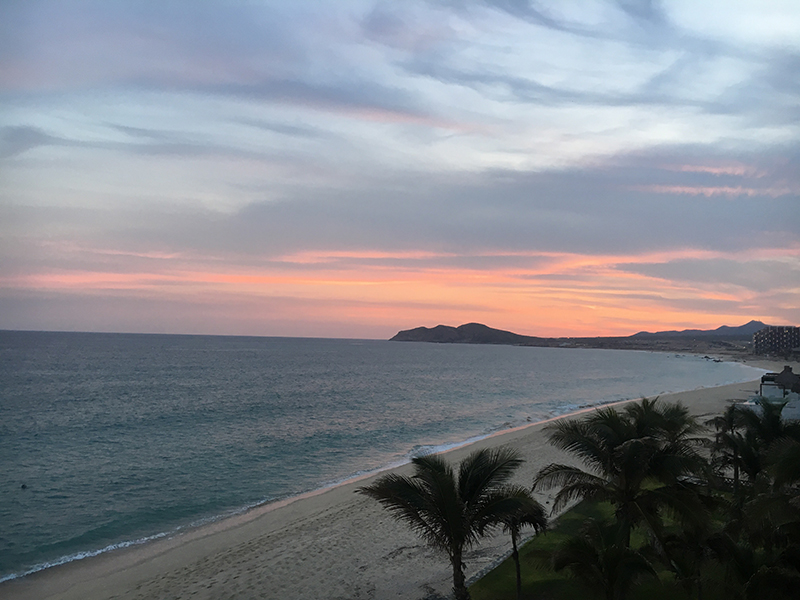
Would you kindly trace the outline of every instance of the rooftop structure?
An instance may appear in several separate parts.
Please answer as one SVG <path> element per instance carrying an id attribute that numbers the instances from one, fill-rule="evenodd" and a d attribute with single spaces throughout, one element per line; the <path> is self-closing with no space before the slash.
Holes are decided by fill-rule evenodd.
<path id="1" fill-rule="evenodd" d="M 800 393 L 800 375 L 794 373 L 791 367 L 786 365 L 781 373 L 767 373 L 762 376 L 759 392 L 759 395 L 765 397 L 777 397 L 784 398 L 791 392 Z"/>

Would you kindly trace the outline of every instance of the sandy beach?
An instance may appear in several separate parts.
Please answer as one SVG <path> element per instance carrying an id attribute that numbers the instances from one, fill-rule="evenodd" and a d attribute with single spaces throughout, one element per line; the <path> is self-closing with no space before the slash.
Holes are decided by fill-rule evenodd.
<path id="1" fill-rule="evenodd" d="M 447 558 L 428 549 L 403 525 L 394 521 L 376 502 L 353 492 L 373 478 L 365 478 L 278 504 L 274 504 L 176 536 L 74 562 L 0 584 L 0 596 L 9 600 L 197 599 L 396 599 L 447 598 L 451 589 L 450 570 Z M 447 453 L 448 458 L 455 462 L 477 447 L 507 445 L 517 449 L 526 460 L 515 481 L 528 486 L 539 468 L 553 461 L 565 461 L 566 457 L 547 443 L 543 430 L 547 423 L 538 423 L 524 428 L 505 432 Z M 703 420 L 722 411 L 728 401 L 746 399 L 758 391 L 758 381 L 672 394 L 662 399 L 681 402 Z M 500 533 L 485 539 L 466 556 L 468 578 L 497 562 L 510 548 L 510 538 Z M 783 362 L 749 362 L 769 370 L 781 370 Z M 551 498 L 542 494 L 540 500 L 547 504 Z M 397 470 L 410 473 L 408 464 Z"/>

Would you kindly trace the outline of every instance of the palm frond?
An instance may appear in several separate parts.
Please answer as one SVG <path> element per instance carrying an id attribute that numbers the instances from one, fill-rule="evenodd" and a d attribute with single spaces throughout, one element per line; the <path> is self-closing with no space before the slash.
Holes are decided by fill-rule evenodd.
<path id="1" fill-rule="evenodd" d="M 533 482 L 533 490 L 540 490 L 561 487 L 554 500 L 552 511 L 554 515 L 574 501 L 585 499 L 613 499 L 616 495 L 616 488 L 605 479 L 570 465 L 557 464 L 553 463 L 540 470 Z"/>
<path id="2" fill-rule="evenodd" d="M 550 443 L 560 449 L 575 455 L 580 458 L 592 468 L 600 472 L 607 468 L 610 460 L 610 453 L 606 441 L 585 421 L 567 420 L 569 421 L 558 421 L 546 428 Z"/>
<path id="3" fill-rule="evenodd" d="M 425 491 L 423 496 L 425 503 L 421 508 L 427 521 L 448 543 L 448 551 L 467 542 L 470 538 L 469 524 L 465 522 L 463 502 L 459 495 L 454 473 L 452 466 L 442 457 L 438 455 L 431 455 L 416 458 L 412 461 L 417 469 L 413 478 L 424 485 Z"/>
<path id="4" fill-rule="evenodd" d="M 568 569 L 591 588 L 603 590 L 607 597 L 624 597 L 626 590 L 642 576 L 656 577 L 657 575 L 652 565 L 642 554 L 623 545 L 620 539 L 622 533 L 616 525 L 606 525 L 593 521 L 589 521 L 579 536 L 571 538 L 559 547 L 553 555 L 553 566 L 555 570 Z"/>
<path id="5" fill-rule="evenodd" d="M 553 506 L 551 510 L 551 514 L 557 514 L 574 502 L 581 500 L 589 500 L 608 501 L 614 503 L 619 502 L 619 494 L 616 489 L 611 489 L 607 486 L 589 482 L 581 482 L 563 486 L 556 495 L 553 501 Z"/>
<path id="6" fill-rule="evenodd" d="M 544 490 L 559 486 L 570 485 L 578 483 L 594 484 L 599 485 L 607 481 L 603 478 L 571 465 L 553 463 L 541 469 L 534 479 L 533 486 L 533 490 Z"/>
<path id="7" fill-rule="evenodd" d="M 424 482 L 408 477 L 394 474 L 390 474 L 380 478 L 371 485 L 359 488 L 355 492 L 371 497 L 379 502 L 397 519 L 404 522 L 430 545 L 444 551 L 449 551 L 449 543 L 446 536 L 447 532 L 442 529 L 440 516 L 432 513 L 430 501 L 428 497 L 429 489 Z"/>
<path id="8" fill-rule="evenodd" d="M 507 532 L 513 529 L 518 532 L 521 527 L 531 526 L 538 531 L 544 530 L 547 526 L 547 518 L 544 509 L 539 502 L 534 499 L 529 489 L 518 485 L 507 485 L 493 491 L 484 497 L 473 517 L 480 534 L 493 527 L 502 525 Z"/>
<path id="9" fill-rule="evenodd" d="M 776 442 L 770 450 L 767 457 L 770 465 L 770 469 L 774 475 L 775 479 L 775 484 L 778 488 L 788 484 L 800 482 L 800 440 L 784 437 Z"/>
<path id="10" fill-rule="evenodd" d="M 464 503 L 468 506 L 478 501 L 484 493 L 506 483 L 520 465 L 524 462 L 517 451 L 507 447 L 501 447 L 492 449 L 484 449 L 471 453 L 460 465 L 458 482 L 459 494 Z"/>
<path id="11" fill-rule="evenodd" d="M 516 452 L 508 448 L 474 451 L 460 465 L 458 478 L 449 462 L 439 455 L 429 455 L 413 458 L 414 475 L 410 477 L 392 474 L 378 478 L 373 484 L 359 488 L 357 492 L 378 500 L 394 517 L 407 524 L 430 545 L 446 552 L 457 569 L 461 569 L 461 554 L 463 549 L 474 543 L 484 530 L 500 523 L 500 519 L 520 509 L 522 501 L 514 498 L 518 490 L 505 483 L 522 461 Z"/>
<path id="12" fill-rule="evenodd" d="M 700 530 L 709 525 L 711 521 L 710 511 L 702 496 L 696 490 L 689 486 L 664 486 L 659 488 L 644 490 L 637 500 L 637 505 L 643 517 L 651 515 L 656 516 L 663 511 L 683 526 L 695 530 Z M 646 519 L 652 523 L 650 518 Z"/>

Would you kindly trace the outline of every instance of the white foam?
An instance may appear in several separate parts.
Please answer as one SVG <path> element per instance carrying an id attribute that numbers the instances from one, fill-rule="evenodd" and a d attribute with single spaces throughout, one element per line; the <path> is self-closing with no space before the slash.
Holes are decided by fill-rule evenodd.
<path id="1" fill-rule="evenodd" d="M 109 545 L 101 549 L 81 552 L 56 559 L 51 561 L 40 563 L 23 571 L 18 573 L 14 573 L 0 577 L 0 583 L 22 577 L 53 567 L 96 556 L 111 551 L 139 545 L 151 541 L 162 538 L 175 534 L 180 527 L 171 532 L 164 532 L 129 541 L 124 541 Z"/>
<path id="2" fill-rule="evenodd" d="M 266 498 L 220 514 L 196 520 L 186 525 L 178 526 L 167 532 L 162 532 L 136 539 L 110 544 L 100 549 L 80 552 L 38 564 L 19 572 L 0 576 L 0 583 L 29 575 L 49 568 L 92 557 L 111 551 L 139 545 L 159 539 L 170 537 L 186 529 L 192 529 L 231 517 L 244 514 L 253 509 L 316 494 L 320 492 L 375 475 L 410 463 L 415 457 L 446 452 L 513 430 L 524 428 L 557 418 L 579 413 L 600 406 L 635 400 L 643 396 L 608 398 L 590 402 L 562 404 L 534 417 L 521 418 L 514 421 L 507 421 L 490 429 L 485 433 L 473 436 L 463 440 L 429 445 L 423 444 L 414 446 L 399 459 L 376 468 L 359 471 L 338 479 L 322 482 L 315 488 L 281 497 Z M 759 376 L 767 371 L 747 365 L 741 365 L 742 371 L 752 378 L 751 372 L 758 372 Z M 721 383 L 715 383 L 712 387 L 743 382 L 738 378 Z M 676 392 L 664 390 L 663 394 Z M 701 386 L 694 389 L 702 389 L 707 386 Z"/>

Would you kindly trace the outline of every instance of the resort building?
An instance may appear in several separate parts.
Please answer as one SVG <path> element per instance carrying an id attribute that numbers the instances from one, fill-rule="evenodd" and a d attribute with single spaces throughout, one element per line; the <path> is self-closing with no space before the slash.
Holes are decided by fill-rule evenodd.
<path id="1" fill-rule="evenodd" d="M 755 354 L 781 354 L 786 355 L 790 354 L 794 351 L 800 350 L 800 327 L 790 326 L 768 326 L 756 332 L 753 336 L 753 350 Z"/>
<path id="2" fill-rule="evenodd" d="M 781 373 L 767 373 L 762 376 L 759 391 L 759 395 L 763 397 L 773 397 L 784 398 L 791 392 L 800 393 L 800 375 L 794 373 L 791 367 L 786 365 Z"/>

